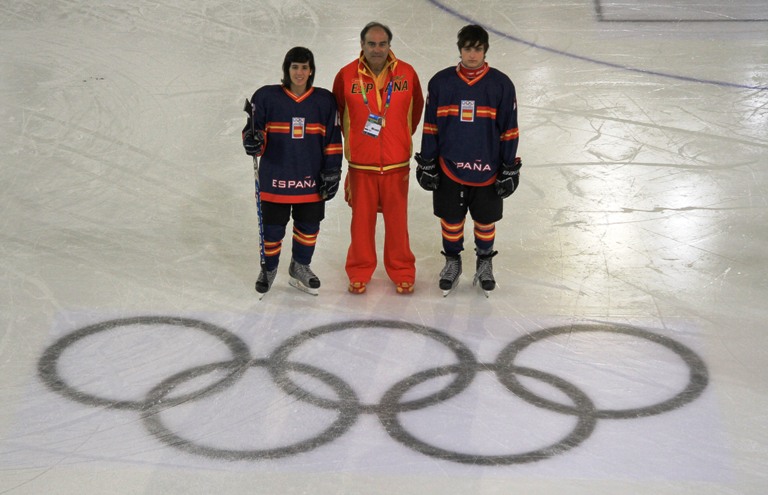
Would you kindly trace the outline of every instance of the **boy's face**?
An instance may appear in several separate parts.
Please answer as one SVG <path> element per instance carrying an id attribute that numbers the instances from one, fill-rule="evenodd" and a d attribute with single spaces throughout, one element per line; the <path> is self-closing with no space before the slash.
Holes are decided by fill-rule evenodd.
<path id="1" fill-rule="evenodd" d="M 472 69 L 476 69 L 481 67 L 485 61 L 485 48 L 480 44 L 470 45 L 468 44 L 460 49 L 461 63 L 467 68 Z"/>

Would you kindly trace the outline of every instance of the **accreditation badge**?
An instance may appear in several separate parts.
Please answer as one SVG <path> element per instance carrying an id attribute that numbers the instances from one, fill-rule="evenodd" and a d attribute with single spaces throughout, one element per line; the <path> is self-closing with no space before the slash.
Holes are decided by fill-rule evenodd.
<path id="1" fill-rule="evenodd" d="M 475 118 L 475 101 L 471 100 L 461 100 L 460 119 L 461 122 L 474 122 Z"/>
<path id="2" fill-rule="evenodd" d="M 291 131 L 291 135 L 293 139 L 303 139 L 305 134 L 305 118 L 295 117 L 292 118 Z"/>
<path id="3" fill-rule="evenodd" d="M 384 124 L 384 120 L 382 116 L 371 113 L 369 115 L 363 130 L 363 134 L 373 137 L 378 137 Z"/>

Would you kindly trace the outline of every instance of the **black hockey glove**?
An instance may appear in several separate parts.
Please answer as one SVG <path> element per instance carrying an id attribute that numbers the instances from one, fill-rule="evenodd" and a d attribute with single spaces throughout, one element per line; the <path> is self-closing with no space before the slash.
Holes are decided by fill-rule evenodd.
<path id="1" fill-rule="evenodd" d="M 433 191 L 438 188 L 440 178 L 437 172 L 437 167 L 436 160 L 434 159 L 425 160 L 420 153 L 416 153 L 414 157 L 417 163 L 416 176 L 418 183 L 424 190 Z"/>
<path id="2" fill-rule="evenodd" d="M 516 190 L 519 184 L 520 174 L 520 169 L 522 165 L 521 157 L 516 157 L 512 165 L 507 164 L 503 164 L 498 173 L 495 183 L 495 188 L 498 195 L 502 198 L 507 198 Z"/>
<path id="3" fill-rule="evenodd" d="M 341 169 L 336 169 L 332 170 L 325 170 L 320 172 L 319 193 L 323 200 L 331 200 L 336 194 L 339 187 L 341 175 Z"/>
<path id="4" fill-rule="evenodd" d="M 256 131 L 255 135 L 253 130 L 249 128 L 243 134 L 243 145 L 247 154 L 251 156 L 262 156 L 264 149 L 265 139 L 263 131 Z"/>

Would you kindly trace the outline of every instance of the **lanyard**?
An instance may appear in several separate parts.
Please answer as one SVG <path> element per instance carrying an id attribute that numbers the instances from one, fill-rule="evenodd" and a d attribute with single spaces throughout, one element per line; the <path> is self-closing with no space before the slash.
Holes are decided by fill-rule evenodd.
<path id="1" fill-rule="evenodd" d="M 393 90 L 393 84 L 391 78 L 387 86 L 387 94 L 385 102 L 385 106 L 383 116 L 385 116 L 387 112 L 390 105 L 391 98 Z M 358 76 L 359 82 L 364 103 L 368 108 L 371 113 L 376 113 L 371 111 L 368 98 L 362 78 L 363 77 Z M 374 81 L 374 87 L 375 85 L 375 79 Z"/>

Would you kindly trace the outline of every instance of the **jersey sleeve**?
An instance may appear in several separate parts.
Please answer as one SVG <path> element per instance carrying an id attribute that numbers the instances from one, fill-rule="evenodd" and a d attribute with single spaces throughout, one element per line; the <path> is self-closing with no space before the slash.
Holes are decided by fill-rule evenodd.
<path id="1" fill-rule="evenodd" d="M 500 143 L 500 157 L 501 163 L 508 165 L 514 164 L 518 146 L 519 138 L 516 93 L 513 83 L 507 79 L 504 88 L 501 101 L 498 110 L 498 116 L 497 123 L 499 127 Z"/>
<path id="2" fill-rule="evenodd" d="M 269 87 L 262 87 L 254 93 L 251 101 L 252 107 L 252 115 L 248 125 L 250 125 L 252 121 L 254 132 L 263 132 L 264 142 L 261 157 L 266 150 L 268 145 L 269 137 L 267 130 L 268 114 L 268 109 L 270 97 L 268 93 Z"/>
<path id="3" fill-rule="evenodd" d="M 344 84 L 344 80 L 343 76 L 342 71 L 339 71 L 335 77 L 332 90 L 336 102 L 338 113 L 339 115 L 343 115 L 346 103 L 345 99 Z"/>
<path id="4" fill-rule="evenodd" d="M 243 137 L 247 131 L 253 129 L 252 125 L 254 112 L 254 108 L 256 96 L 256 92 L 254 92 L 249 101 L 250 109 L 246 123 L 242 131 Z M 245 111 L 248 112 L 248 108 L 247 105 Z"/>
<path id="5" fill-rule="evenodd" d="M 245 125 L 241 133 L 241 137 L 245 142 L 245 136 L 247 131 L 259 131 L 265 128 L 266 113 L 259 90 L 257 90 L 252 96 L 250 100 L 250 112 Z M 255 156 L 261 156 L 266 145 L 266 135 L 265 138 L 265 145 L 260 153 Z M 260 104 L 260 108 L 256 107 Z M 262 121 L 262 125 L 258 123 Z"/>
<path id="6" fill-rule="evenodd" d="M 421 145 L 421 155 L 425 160 L 438 159 L 439 139 L 437 121 L 437 112 L 438 100 L 437 89 L 439 85 L 437 85 L 434 78 L 429 81 L 427 94 Z"/>
<path id="7" fill-rule="evenodd" d="M 254 93 L 251 99 L 251 105 L 252 113 L 248 120 L 246 128 L 250 127 L 251 123 L 253 123 L 253 129 L 257 131 L 260 130 L 265 131 L 267 119 L 267 109 L 265 92 L 262 88 Z"/>
<path id="8" fill-rule="evenodd" d="M 323 155 L 324 159 L 322 168 L 325 170 L 341 169 L 343 152 L 340 124 L 338 109 L 335 97 L 332 94 L 328 93 L 326 113 L 327 117 L 325 124 L 326 130 L 326 134 L 324 138 L 324 144 Z"/>

